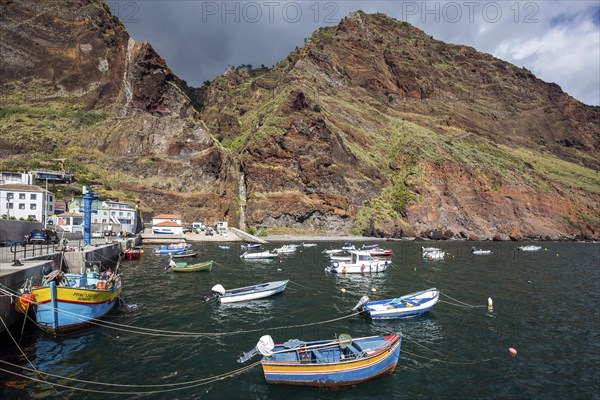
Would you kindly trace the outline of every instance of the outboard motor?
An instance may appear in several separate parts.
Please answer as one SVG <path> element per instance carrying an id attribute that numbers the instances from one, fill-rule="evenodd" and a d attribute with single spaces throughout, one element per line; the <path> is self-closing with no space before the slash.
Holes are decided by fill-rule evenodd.
<path id="1" fill-rule="evenodd" d="M 225 294 L 225 290 L 223 286 L 219 284 L 217 284 L 211 288 L 211 291 L 209 295 L 203 297 L 203 302 L 207 302 L 213 299 L 214 298 L 216 298 Z"/>
<path id="2" fill-rule="evenodd" d="M 362 309 L 369 301 L 369 297 L 365 295 L 360 298 L 358 303 L 352 308 L 350 312 L 362 311 Z"/>
<path id="3" fill-rule="evenodd" d="M 262 355 L 266 357 L 270 357 L 273 353 L 272 351 L 274 347 L 274 341 L 270 335 L 265 335 L 260 338 L 258 343 L 256 344 L 255 348 L 247 352 L 243 352 L 238 359 L 238 363 L 243 363 L 247 361 L 256 355 L 260 353 Z"/>

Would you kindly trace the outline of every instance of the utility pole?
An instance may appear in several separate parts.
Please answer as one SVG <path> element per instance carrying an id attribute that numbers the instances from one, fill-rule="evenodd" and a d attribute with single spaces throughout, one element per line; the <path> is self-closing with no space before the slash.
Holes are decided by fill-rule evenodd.
<path id="1" fill-rule="evenodd" d="M 48 177 L 44 180 L 46 181 L 44 197 L 43 206 L 43 211 L 44 227 L 45 231 L 47 229 L 47 225 L 48 207 Z"/>

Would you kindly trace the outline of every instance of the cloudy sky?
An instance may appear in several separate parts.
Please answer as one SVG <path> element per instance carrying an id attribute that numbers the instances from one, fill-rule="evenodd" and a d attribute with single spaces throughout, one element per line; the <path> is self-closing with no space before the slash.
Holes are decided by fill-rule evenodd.
<path id="1" fill-rule="evenodd" d="M 106 0 L 113 13 L 121 19 L 133 38 L 139 41 L 149 41 L 166 60 L 176 74 L 194 87 L 222 73 L 228 65 L 250 64 L 272 66 L 297 46 L 301 46 L 310 33 L 321 26 L 337 24 L 346 14 L 359 9 L 369 13 L 380 12 L 415 25 L 437 39 L 450 43 L 469 45 L 519 66 L 524 66 L 544 81 L 557 83 L 569 94 L 587 104 L 600 105 L 600 0 L 568 1 L 553 0 L 549 1 L 411 1 L 401 0 L 379 1 L 333 1 L 301 0 L 292 1 L 178 0 Z"/>

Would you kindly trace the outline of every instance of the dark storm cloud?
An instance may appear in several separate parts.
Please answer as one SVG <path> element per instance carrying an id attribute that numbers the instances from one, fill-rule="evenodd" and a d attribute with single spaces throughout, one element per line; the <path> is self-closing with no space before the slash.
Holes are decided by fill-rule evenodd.
<path id="1" fill-rule="evenodd" d="M 282 59 L 316 29 L 321 26 L 337 24 L 342 17 L 359 9 L 369 13 L 381 12 L 400 20 L 409 22 L 436 38 L 451 43 L 469 45 L 517 65 L 526 67 L 543 80 L 558 83 L 565 91 L 588 104 L 600 104 L 600 28 L 598 24 L 598 6 L 588 1 L 532 1 L 524 2 L 484 1 L 419 1 L 401 0 L 379 1 L 276 1 L 126 0 L 108 0 L 111 9 L 124 23 L 132 37 L 139 41 L 149 41 L 166 60 L 176 74 L 194 87 L 222 73 L 228 65 L 250 64 L 271 66 Z"/>

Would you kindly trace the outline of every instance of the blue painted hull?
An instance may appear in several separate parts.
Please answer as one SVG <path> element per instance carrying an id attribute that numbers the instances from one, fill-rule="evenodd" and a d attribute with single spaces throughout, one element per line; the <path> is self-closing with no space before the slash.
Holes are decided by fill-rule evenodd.
<path id="1" fill-rule="evenodd" d="M 308 363 L 300 361 L 263 361 L 263 369 L 266 381 L 272 384 L 286 384 L 315 386 L 329 388 L 351 386 L 392 373 L 397 365 L 400 353 L 402 336 L 398 335 L 389 345 L 372 355 L 365 355 L 355 359 L 333 360 L 314 360 Z M 277 352 L 278 346 L 273 350 Z"/>

